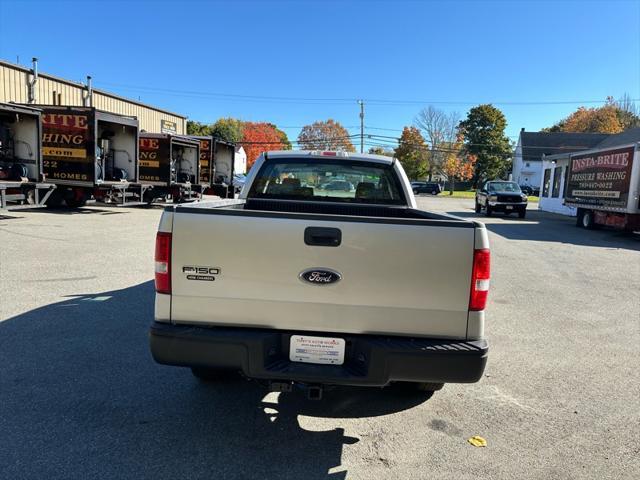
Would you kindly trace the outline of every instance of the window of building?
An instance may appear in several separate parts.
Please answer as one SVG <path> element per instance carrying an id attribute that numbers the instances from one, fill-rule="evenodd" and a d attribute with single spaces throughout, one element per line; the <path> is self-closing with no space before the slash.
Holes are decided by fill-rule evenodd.
<path id="1" fill-rule="evenodd" d="M 545 169 L 544 174 L 543 186 L 543 190 L 542 195 L 545 197 L 549 197 L 551 171 L 551 170 L 552 169 Z"/>
<path id="2" fill-rule="evenodd" d="M 562 167 L 559 166 L 554 169 L 553 185 L 552 196 L 553 198 L 557 198 L 559 197 L 560 189 L 562 174 Z"/>

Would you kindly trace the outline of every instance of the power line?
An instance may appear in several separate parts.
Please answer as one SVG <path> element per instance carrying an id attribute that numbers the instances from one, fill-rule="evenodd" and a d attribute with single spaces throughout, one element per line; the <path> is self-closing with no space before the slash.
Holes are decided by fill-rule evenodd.
<path id="1" fill-rule="evenodd" d="M 522 106 L 547 105 L 598 104 L 605 104 L 609 100 L 547 100 L 525 101 L 498 101 L 434 100 L 400 99 L 358 98 L 341 97 L 334 98 L 326 97 L 301 97 L 279 96 L 255 95 L 171 89 L 109 82 L 95 82 L 99 85 L 112 86 L 124 89 L 154 93 L 160 93 L 179 96 L 215 98 L 251 102 L 277 102 L 323 104 L 342 104 L 347 105 L 355 101 L 362 100 L 369 104 L 382 106 L 419 105 L 449 105 L 453 106 L 474 105 L 489 103 L 495 105 Z M 628 100 L 634 102 L 640 100 L 637 98 Z"/>

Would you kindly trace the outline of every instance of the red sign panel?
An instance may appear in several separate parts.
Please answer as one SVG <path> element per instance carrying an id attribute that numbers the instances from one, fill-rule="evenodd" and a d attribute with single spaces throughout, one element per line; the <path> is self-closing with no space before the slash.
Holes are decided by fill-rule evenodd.
<path id="1" fill-rule="evenodd" d="M 570 157 L 570 168 L 566 193 L 566 201 L 571 204 L 617 208 L 627 208 L 630 186 L 630 180 L 634 155 L 634 147 L 626 147 L 617 149 L 605 150 L 587 154 L 574 155 Z"/>

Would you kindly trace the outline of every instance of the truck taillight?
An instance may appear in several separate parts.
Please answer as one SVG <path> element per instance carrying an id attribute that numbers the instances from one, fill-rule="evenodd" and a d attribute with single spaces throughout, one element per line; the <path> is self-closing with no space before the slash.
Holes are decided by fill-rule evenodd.
<path id="1" fill-rule="evenodd" d="M 486 305 L 490 281 L 490 249 L 476 249 L 474 253 L 469 308 L 472 311 L 483 311 Z"/>
<path id="2" fill-rule="evenodd" d="M 155 288 L 157 293 L 171 294 L 171 233 L 163 232 L 158 232 L 156 237 L 155 252 Z"/>

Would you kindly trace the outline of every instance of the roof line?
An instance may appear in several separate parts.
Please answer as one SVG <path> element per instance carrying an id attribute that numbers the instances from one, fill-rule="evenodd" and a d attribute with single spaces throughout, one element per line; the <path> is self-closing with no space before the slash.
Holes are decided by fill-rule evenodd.
<path id="1" fill-rule="evenodd" d="M 105 96 L 120 100 L 157 111 L 181 118 L 187 120 L 187 116 L 149 105 L 138 101 L 96 88 L 92 88 L 93 91 Z M 80 82 L 76 82 L 38 71 L 38 76 L 40 76 L 55 81 L 86 90 L 86 86 Z M 26 73 L 31 73 L 31 69 L 29 68 L 0 59 L 0 65 L 20 70 Z"/>

